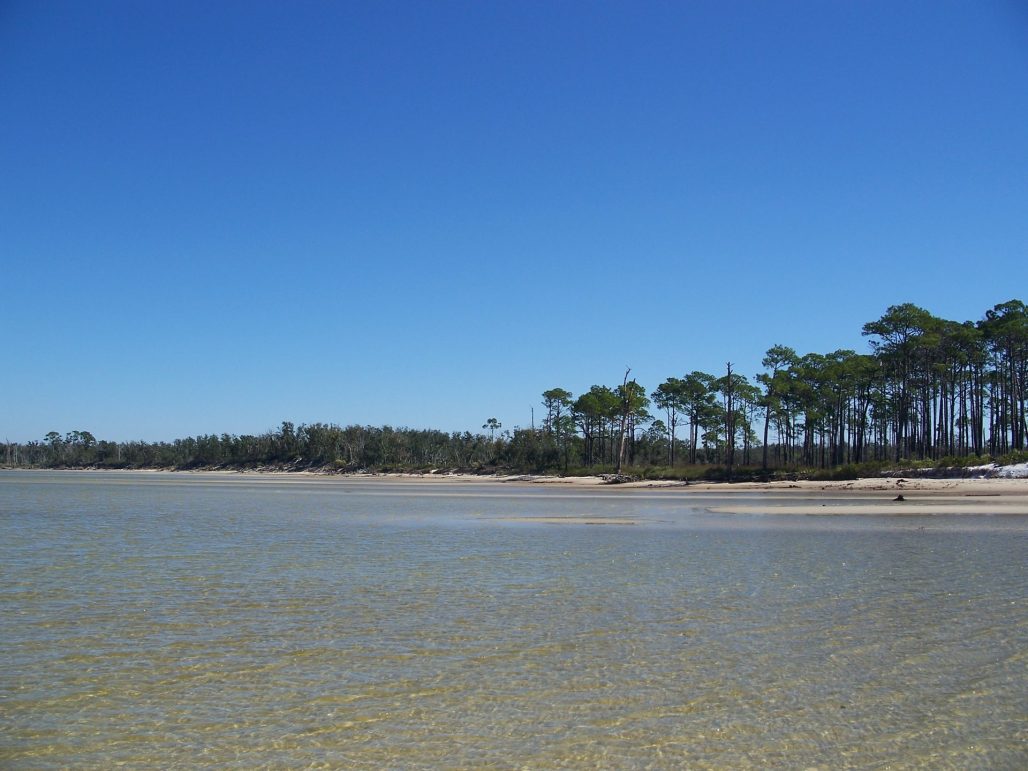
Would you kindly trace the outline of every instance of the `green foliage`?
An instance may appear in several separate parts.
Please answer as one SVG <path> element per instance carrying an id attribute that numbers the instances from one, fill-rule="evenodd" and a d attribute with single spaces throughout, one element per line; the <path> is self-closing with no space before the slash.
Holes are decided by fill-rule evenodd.
<path id="1" fill-rule="evenodd" d="M 1012 451 L 997 458 L 996 463 L 1001 466 L 1022 464 L 1023 463 L 1028 463 L 1028 451 Z"/>
<path id="2" fill-rule="evenodd" d="M 906 473 L 924 471 L 936 468 L 936 461 L 929 459 L 919 459 L 903 458 L 899 462 L 889 464 L 882 470 L 892 474 L 908 472 Z"/>
<path id="3" fill-rule="evenodd" d="M 604 465 L 585 466 L 581 465 L 569 466 L 567 470 L 562 472 L 562 476 L 573 477 L 583 477 L 596 476 L 614 473 L 614 466 Z"/>
<path id="4" fill-rule="evenodd" d="M 863 478 L 873 478 L 881 475 L 884 464 L 876 462 L 867 463 L 849 463 L 833 468 L 812 470 L 807 477 L 814 481 L 848 481 Z"/>
<path id="5" fill-rule="evenodd" d="M 621 472 L 627 475 L 636 477 L 642 480 L 665 481 L 696 481 L 704 478 L 709 466 L 699 466 L 685 465 L 672 468 L 667 466 L 635 466 L 625 467 Z"/>
<path id="6" fill-rule="evenodd" d="M 967 468 L 989 464 L 992 460 L 987 456 L 981 456 L 973 455 L 955 456 L 947 456 L 942 458 L 936 462 L 935 467 L 940 469 L 957 468 Z"/>
<path id="7" fill-rule="evenodd" d="M 708 466 L 701 477 L 703 481 L 714 482 L 762 482 L 772 480 L 769 472 L 759 467 L 734 467 L 730 469 L 723 466 Z"/>

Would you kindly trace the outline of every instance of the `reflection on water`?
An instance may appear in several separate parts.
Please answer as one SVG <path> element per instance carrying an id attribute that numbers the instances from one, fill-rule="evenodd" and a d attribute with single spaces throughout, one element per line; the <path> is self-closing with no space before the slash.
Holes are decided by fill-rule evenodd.
<path id="1" fill-rule="evenodd" d="M 706 515 L 696 495 L 580 493 L 562 490 L 201 476 L 3 472 L 0 476 L 0 766 L 6 768 L 129 767 L 648 768 L 844 767 L 1017 768 L 1028 765 L 1028 613 L 1025 606 L 1028 523 L 1017 517 L 996 518 L 977 531 L 964 520 L 784 519 Z M 565 526 L 532 517 L 631 520 L 635 525 Z"/>

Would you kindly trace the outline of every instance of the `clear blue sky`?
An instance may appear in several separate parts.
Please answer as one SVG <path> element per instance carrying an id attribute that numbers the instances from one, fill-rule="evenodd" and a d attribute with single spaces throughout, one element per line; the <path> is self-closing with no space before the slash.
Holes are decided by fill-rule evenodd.
<path id="1" fill-rule="evenodd" d="M 255 433 L 289 420 L 478 430 L 487 417 L 526 427 L 543 390 L 618 383 L 627 364 L 646 388 L 694 369 L 720 372 L 727 360 L 752 377 L 766 348 L 780 342 L 804 352 L 867 347 L 859 329 L 894 304 L 912 301 L 947 319 L 977 319 L 995 303 L 1028 296 L 1028 4 L 1020 0 L 607 2 L 46 2 L 0 1 L 0 437 L 23 442 L 54 431 L 89 430 L 102 438 L 159 440 L 201 433 Z"/>

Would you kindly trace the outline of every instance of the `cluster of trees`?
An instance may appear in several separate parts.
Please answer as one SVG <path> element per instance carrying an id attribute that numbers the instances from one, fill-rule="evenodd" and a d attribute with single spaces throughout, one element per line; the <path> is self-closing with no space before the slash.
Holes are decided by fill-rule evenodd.
<path id="1" fill-rule="evenodd" d="M 295 425 L 284 421 L 278 429 L 255 435 L 204 435 L 158 443 L 96 441 L 89 432 L 73 431 L 64 436 L 52 431 L 40 442 L 6 445 L 6 463 L 13 466 L 48 467 L 163 468 L 252 468 L 266 466 L 301 468 L 331 467 L 354 470 L 368 468 L 474 468 L 493 462 L 496 456 L 495 446 L 504 442 L 468 432 L 450 434 L 440 431 L 350 425 L 346 427 L 320 423 Z"/>
<path id="2" fill-rule="evenodd" d="M 693 372 L 666 380 L 649 393 L 626 372 L 620 385 L 595 385 L 577 396 L 560 386 L 543 392 L 543 426 L 502 431 L 495 416 L 482 425 L 489 435 L 384 427 L 286 424 L 258 436 L 210 435 L 159 443 L 98 441 L 89 431 L 51 432 L 40 442 L 6 445 L 6 465 L 37 466 L 179 467 L 329 466 L 342 469 L 499 469 L 533 471 L 635 467 L 718 465 L 730 475 L 736 465 L 764 468 L 829 468 L 851 463 L 1000 456 L 1027 448 L 1026 393 L 1028 386 L 1028 309 L 1021 300 L 997 304 L 977 322 L 950 322 L 912 304 L 894 306 L 861 330 L 870 340 L 869 354 L 846 350 L 800 355 L 784 344 L 771 347 L 752 381 L 727 364 L 723 373 Z"/>
<path id="3" fill-rule="evenodd" d="M 753 383 L 727 364 L 723 375 L 694 371 L 681 377 L 670 377 L 647 396 L 633 381 L 613 389 L 597 385 L 576 399 L 561 388 L 544 393 L 548 419 L 544 428 L 559 446 L 579 446 L 584 464 L 625 462 L 626 436 L 629 462 L 634 463 L 638 445 L 633 426 L 648 426 L 643 436 L 664 449 L 667 465 L 675 466 L 684 455 L 687 463 L 718 463 L 731 470 L 733 464 L 756 465 L 755 450 L 759 447 L 761 468 L 799 466 L 825 468 L 869 461 L 935 460 L 987 455 L 995 457 L 1027 449 L 1026 394 L 1028 387 L 1028 310 L 1023 302 L 1014 300 L 994 306 L 978 323 L 948 321 L 910 303 L 889 308 L 882 317 L 863 326 L 862 333 L 870 339 L 870 354 L 847 350 L 799 355 L 789 346 L 776 345 L 768 349 Z M 650 451 L 643 462 L 654 462 Z"/>

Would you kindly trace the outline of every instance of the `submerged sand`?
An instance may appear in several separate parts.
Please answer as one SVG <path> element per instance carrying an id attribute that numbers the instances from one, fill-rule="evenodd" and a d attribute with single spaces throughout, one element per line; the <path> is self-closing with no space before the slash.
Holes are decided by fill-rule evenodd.
<path id="1" fill-rule="evenodd" d="M 510 476 L 486 476 L 467 474 L 326 474 L 314 472 L 231 471 L 139 472 L 89 470 L 59 473 L 88 475 L 139 474 L 245 479 L 251 482 L 281 483 L 322 480 L 327 484 L 392 485 L 391 494 L 396 494 L 395 485 L 411 486 L 401 495 L 443 494 L 445 486 L 459 485 L 471 491 L 501 485 L 514 489 L 541 486 L 580 494 L 623 496 L 672 494 L 690 506 L 720 514 L 924 516 L 929 515 L 1005 515 L 1028 516 L 1028 478 L 975 478 L 943 479 L 871 478 L 833 482 L 797 481 L 724 483 L 664 481 L 643 481 L 609 485 L 602 477 Z M 632 524 L 603 517 L 574 521 L 589 524 Z M 555 524 L 570 521 L 562 517 L 547 517 L 544 521 Z"/>

